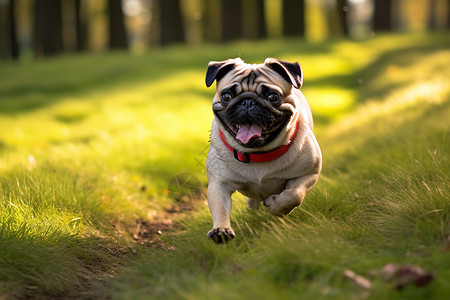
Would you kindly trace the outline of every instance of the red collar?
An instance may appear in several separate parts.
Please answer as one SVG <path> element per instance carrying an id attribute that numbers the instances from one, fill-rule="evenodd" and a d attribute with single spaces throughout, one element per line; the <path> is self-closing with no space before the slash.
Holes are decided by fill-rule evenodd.
<path id="1" fill-rule="evenodd" d="M 296 137 L 298 129 L 298 125 L 296 122 L 295 126 L 294 133 L 289 140 L 288 145 L 283 145 L 272 150 L 266 151 L 249 153 L 245 152 L 240 152 L 235 149 L 227 143 L 225 136 L 221 129 L 219 127 L 219 133 L 222 141 L 227 148 L 232 152 L 233 152 L 234 156 L 238 161 L 246 163 L 255 162 L 266 162 L 274 160 L 280 157 L 286 153 L 289 149 L 293 142 Z"/>

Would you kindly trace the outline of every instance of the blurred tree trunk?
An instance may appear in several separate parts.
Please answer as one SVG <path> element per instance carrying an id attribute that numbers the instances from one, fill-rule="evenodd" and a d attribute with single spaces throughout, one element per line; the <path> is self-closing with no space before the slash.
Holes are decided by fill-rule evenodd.
<path id="1" fill-rule="evenodd" d="M 9 58 L 18 59 L 19 55 L 19 49 L 16 32 L 15 7 L 15 0 L 11 0 L 0 6 L 0 58 L 8 59 Z"/>
<path id="2" fill-rule="evenodd" d="M 221 10 L 222 14 L 221 18 L 222 22 L 222 34 L 221 38 L 223 42 L 225 42 L 240 39 L 243 37 L 243 23 L 242 4 L 242 0 L 221 0 Z"/>
<path id="3" fill-rule="evenodd" d="M 448 2 L 447 5 L 447 28 L 450 29 L 450 0 L 446 1 Z"/>
<path id="4" fill-rule="evenodd" d="M 295 36 L 299 36 L 303 37 L 305 34 L 305 9 L 304 0 L 283 0 L 283 36 L 290 37 Z"/>
<path id="5" fill-rule="evenodd" d="M 180 0 L 159 0 L 160 14 L 160 45 L 166 45 L 176 43 L 185 43 L 184 28 L 184 23 L 181 11 Z"/>
<path id="6" fill-rule="evenodd" d="M 256 0 L 256 11 L 257 21 L 256 19 L 257 24 L 257 28 L 256 37 L 259 39 L 263 39 L 267 37 L 267 30 L 265 14 L 265 1 L 263 0 Z"/>
<path id="7" fill-rule="evenodd" d="M 437 15 L 437 10 L 438 0 L 429 0 L 428 16 L 427 23 L 427 29 L 430 30 L 434 30 L 438 28 Z"/>
<path id="8" fill-rule="evenodd" d="M 10 37 L 10 41 L 11 57 L 14 59 L 18 59 L 19 55 L 19 47 L 17 39 L 16 28 L 15 6 L 15 0 L 10 0 L 9 3 L 9 10 L 10 20 L 9 25 Z"/>
<path id="9" fill-rule="evenodd" d="M 122 8 L 122 0 L 108 0 L 108 5 L 109 27 L 109 49 L 127 49 L 128 46 L 127 37 L 124 21 L 124 14 Z"/>
<path id="10" fill-rule="evenodd" d="M 0 57 L 1 59 L 8 58 L 9 56 L 9 48 L 8 41 L 9 43 L 7 25 L 8 24 L 7 19 L 7 9 L 5 9 L 4 5 L 0 4 Z"/>
<path id="11" fill-rule="evenodd" d="M 75 15 L 76 37 L 76 48 L 78 52 L 79 52 L 87 50 L 87 31 L 86 14 L 82 4 L 82 0 L 75 0 Z"/>
<path id="12" fill-rule="evenodd" d="M 347 0 L 337 0 L 337 1 L 336 5 L 340 23 L 342 29 L 342 33 L 347 37 L 349 36 L 349 28 L 347 15 L 348 13 L 349 7 L 347 4 Z"/>
<path id="13" fill-rule="evenodd" d="M 203 0 L 204 5 L 205 7 L 203 21 L 203 36 L 205 41 L 216 42 L 220 42 L 221 38 L 221 1 L 215 0 Z"/>
<path id="14" fill-rule="evenodd" d="M 242 20 L 243 33 L 245 38 L 256 39 L 264 39 L 267 35 L 266 31 L 265 14 L 264 0 L 247 0 L 242 2 L 243 16 L 245 16 Z"/>
<path id="15" fill-rule="evenodd" d="M 148 45 L 151 47 L 160 45 L 160 36 L 161 32 L 160 27 L 161 23 L 160 18 L 161 17 L 160 10 L 159 1 L 151 0 L 147 2 L 149 2 L 149 11 L 150 21 L 148 25 Z"/>
<path id="16" fill-rule="evenodd" d="M 34 43 L 33 47 L 35 56 L 48 56 L 58 54 L 64 51 L 63 47 L 62 22 L 61 0 L 35 0 L 34 23 Z"/>
<path id="17" fill-rule="evenodd" d="M 391 0 L 375 0 L 374 4 L 375 6 L 374 14 L 373 19 L 373 27 L 374 31 L 388 31 L 392 30 L 392 5 Z"/>

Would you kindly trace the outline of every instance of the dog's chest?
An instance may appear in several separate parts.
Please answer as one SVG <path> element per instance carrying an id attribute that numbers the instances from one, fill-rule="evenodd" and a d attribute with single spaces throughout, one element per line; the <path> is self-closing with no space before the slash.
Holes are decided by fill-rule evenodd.
<path id="1" fill-rule="evenodd" d="M 256 176 L 250 176 L 246 181 L 239 183 L 238 191 L 247 196 L 253 199 L 258 200 L 262 200 L 266 198 L 271 195 L 279 193 L 285 189 L 287 179 L 280 178 L 274 177 L 265 177 L 259 178 Z"/>

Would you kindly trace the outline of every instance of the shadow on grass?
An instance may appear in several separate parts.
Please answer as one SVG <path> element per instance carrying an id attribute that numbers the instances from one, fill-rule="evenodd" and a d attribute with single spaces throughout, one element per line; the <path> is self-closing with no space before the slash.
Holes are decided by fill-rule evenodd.
<path id="1" fill-rule="evenodd" d="M 308 43 L 301 40 L 276 40 L 253 43 L 243 42 L 217 46 L 206 46 L 199 48 L 173 47 L 146 53 L 141 56 L 133 56 L 123 52 L 115 52 L 99 55 L 92 54 L 80 56 L 64 56 L 21 65 L 5 65 L 0 75 L 4 79 L 0 91 L 0 114 L 17 114 L 30 111 L 54 104 L 66 98 L 81 98 L 89 93 L 131 88 L 136 84 L 157 81 L 182 71 L 191 70 L 205 72 L 209 60 L 223 60 L 228 58 L 241 57 L 249 63 L 261 63 L 267 57 L 282 57 L 292 55 L 298 56 L 316 54 L 325 54 L 333 56 L 333 46 L 337 43 L 332 41 L 316 44 Z M 383 98 L 378 87 L 362 84 L 358 80 L 369 82 L 384 73 L 389 66 L 394 65 L 401 67 L 407 66 L 416 59 L 429 54 L 438 49 L 442 49 L 446 45 L 438 34 L 437 38 L 426 39 L 421 46 L 398 48 L 384 53 L 361 71 L 348 75 L 323 77 L 307 81 L 308 87 L 321 87 L 334 86 L 353 90 L 357 88 L 360 93 L 359 103 L 375 96 Z M 210 98 L 211 92 L 205 88 L 204 91 L 194 91 L 202 97 Z M 404 84 L 404 82 L 392 83 L 384 87 L 386 91 Z"/>
<path id="2" fill-rule="evenodd" d="M 104 276 L 111 275 L 122 263 L 125 258 L 130 255 L 130 251 L 111 239 L 92 237 L 77 238 L 72 235 L 51 234 L 43 237 L 32 237 L 23 232 L 18 232 L 24 235 L 14 237 L 2 235 L 1 242 L 7 244 L 6 248 L 0 247 L 2 251 L 0 278 L 5 285 L 0 290 L 5 297 L 14 299 L 37 298 L 71 299 L 80 297 L 92 299 L 102 295 L 94 295 L 96 290 L 95 285 L 101 285 L 100 279 Z"/>
<path id="3" fill-rule="evenodd" d="M 125 89 L 133 85 L 160 80 L 181 71 L 192 70 L 206 72 L 207 65 L 210 60 L 222 60 L 241 56 L 251 62 L 262 62 L 268 56 L 278 57 L 288 53 L 292 53 L 294 49 L 299 49 L 303 52 L 328 52 L 332 43 L 315 45 L 296 40 L 288 40 L 277 43 L 273 41 L 254 43 L 241 42 L 219 46 L 205 46 L 201 48 L 173 47 L 162 50 L 156 50 L 140 56 L 133 56 L 123 52 L 115 52 L 99 55 L 92 54 L 79 56 L 64 56 L 52 58 L 42 61 L 27 63 L 23 65 L 5 65 L 0 74 L 0 78 L 5 78 L 4 82 L 0 87 L 0 114 L 18 114 L 31 111 L 51 105 L 66 98 L 81 98 L 90 92 L 100 92 L 118 88 Z M 200 92 L 201 96 L 210 99 L 211 92 L 205 88 L 205 92 Z M 187 52 L 190 59 L 186 58 Z"/>
<path id="4" fill-rule="evenodd" d="M 447 50 L 450 46 L 449 38 L 443 44 L 441 40 L 439 43 L 431 43 L 413 46 L 409 47 L 385 52 L 377 59 L 365 68 L 353 76 L 354 82 L 361 78 L 364 83 L 355 87 L 359 93 L 358 103 L 365 103 L 368 99 L 375 100 L 380 100 L 384 99 L 394 90 L 406 86 L 419 79 L 427 80 L 429 78 L 422 78 L 420 70 L 413 70 L 408 74 L 403 73 L 399 74 L 398 70 L 408 70 L 409 66 L 414 66 L 417 62 L 438 51 Z M 380 78 L 387 78 L 380 85 L 372 84 L 363 84 L 373 82 Z M 447 65 L 449 62 L 442 61 L 442 65 Z"/>
<path id="5" fill-rule="evenodd" d="M 339 139 L 349 140 L 353 136 L 353 144 L 347 145 L 347 149 L 337 157 L 330 158 L 325 155 L 325 165 L 334 172 L 339 173 L 351 174 L 355 172 L 354 176 L 364 176 L 368 181 L 381 175 L 390 175 L 396 168 L 388 164 L 382 164 L 378 162 L 395 162 L 395 167 L 407 167 L 412 161 L 423 154 L 438 148 L 446 149 L 446 129 L 435 120 L 444 120 L 448 114 L 449 101 L 442 103 L 430 103 L 421 107 L 420 114 L 415 105 L 401 111 L 402 117 L 396 117 L 394 113 L 387 116 L 378 117 L 366 124 L 361 123 L 358 129 L 353 128 L 349 132 L 339 135 Z M 349 164 L 349 162 L 354 162 L 372 165 L 372 167 Z M 336 143 L 328 138 L 327 143 L 331 145 Z"/>

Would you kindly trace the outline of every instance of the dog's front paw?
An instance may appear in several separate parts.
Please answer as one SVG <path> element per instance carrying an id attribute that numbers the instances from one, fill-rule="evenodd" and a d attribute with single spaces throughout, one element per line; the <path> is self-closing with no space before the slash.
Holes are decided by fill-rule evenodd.
<path id="1" fill-rule="evenodd" d="M 227 242 L 231 240 L 235 237 L 235 233 L 233 229 L 231 228 L 225 228 L 217 227 L 219 228 L 214 228 L 208 232 L 207 236 L 209 239 L 213 239 L 215 243 L 220 244 Z"/>
<path id="2" fill-rule="evenodd" d="M 265 206 L 267 211 L 273 215 L 281 217 L 288 214 L 296 207 L 300 205 L 301 201 L 295 197 L 295 194 L 285 191 L 280 194 L 270 196 L 263 201 L 264 206 Z"/>

